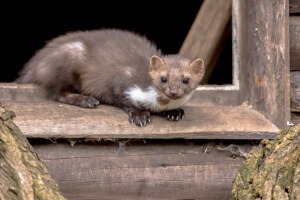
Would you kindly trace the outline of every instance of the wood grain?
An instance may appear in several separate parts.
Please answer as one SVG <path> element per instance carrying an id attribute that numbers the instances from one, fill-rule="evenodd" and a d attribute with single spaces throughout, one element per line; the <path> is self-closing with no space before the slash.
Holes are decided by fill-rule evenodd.
<path id="1" fill-rule="evenodd" d="M 145 127 L 138 127 L 129 123 L 127 114 L 122 110 L 114 107 L 102 105 L 95 109 L 86 109 L 51 101 L 31 102 L 8 102 L 4 101 L 2 104 L 15 112 L 17 116 L 14 120 L 26 136 L 30 138 L 106 138 L 172 138 L 223 139 L 252 139 L 273 138 L 274 133 L 279 129 L 258 112 L 246 106 L 239 106 L 235 107 L 225 106 L 205 106 L 201 107 L 195 106 L 188 106 L 184 107 L 186 115 L 184 119 L 177 122 L 168 121 L 160 116 L 152 116 L 150 124 Z"/>
<path id="2" fill-rule="evenodd" d="M 224 34 L 227 26 L 230 21 L 231 13 L 231 0 L 205 0 L 202 5 L 188 34 L 179 52 L 181 54 L 188 57 L 193 58 L 197 58 L 199 57 L 203 59 L 206 67 L 205 78 L 204 82 L 206 82 L 210 75 L 216 63 L 221 51 L 224 41 Z"/>
<path id="3" fill-rule="evenodd" d="M 300 124 L 300 113 L 298 112 L 299 113 L 295 112 L 292 112 L 291 115 L 291 122 L 294 124 Z"/>
<path id="4" fill-rule="evenodd" d="M 290 69 L 292 70 L 296 70 L 300 71 L 300 16 L 290 16 L 290 32 L 289 30 L 290 36 Z M 299 3 L 300 5 L 300 2 Z"/>
<path id="5" fill-rule="evenodd" d="M 275 1 L 271 0 L 257 1 L 253 0 L 241 1 L 234 1 L 238 8 L 234 15 L 236 23 L 234 28 L 236 31 L 236 39 L 238 44 L 236 52 L 239 59 L 239 78 L 240 82 L 241 98 L 248 102 L 255 109 L 264 115 L 276 125 L 281 128 L 285 127 L 288 120 L 290 120 L 290 95 L 289 42 L 289 25 L 288 0 L 279 0 Z"/>
<path id="6" fill-rule="evenodd" d="M 201 105 L 225 105 L 236 106 L 241 104 L 239 97 L 238 90 L 230 85 L 224 85 L 220 86 L 212 85 L 206 85 L 198 88 L 192 97 L 190 101 L 191 104 L 196 106 Z M 48 99 L 45 91 L 36 85 L 32 84 L 27 84 L 5 83 L 0 83 L 0 101 L 32 101 L 30 102 L 43 101 Z"/>
<path id="7" fill-rule="evenodd" d="M 291 72 L 291 111 L 294 112 L 300 112 L 300 71 L 295 71 Z"/>
<path id="8" fill-rule="evenodd" d="M 289 0 L 289 9 L 291 14 L 293 14 L 300 13 L 300 0 Z"/>
<path id="9" fill-rule="evenodd" d="M 58 183 L 61 190 L 68 199 L 104 199 L 213 199 L 230 199 L 232 184 L 234 176 L 244 159 L 227 151 L 219 151 L 217 145 L 213 143 L 203 142 L 192 142 L 186 143 L 183 141 L 160 141 L 156 142 L 147 140 L 145 143 L 141 141 L 129 142 L 121 148 L 118 143 L 106 144 L 101 143 L 93 144 L 75 144 L 73 147 L 68 144 L 59 143 L 57 144 L 42 144 L 33 145 L 39 155 L 45 162 L 51 174 Z M 251 150 L 251 145 L 240 144 L 239 147 L 245 147 Z"/>
<path id="10" fill-rule="evenodd" d="M 208 98 L 203 101 L 192 100 L 185 108 L 186 115 L 184 119 L 178 122 L 171 122 L 159 116 L 152 116 L 152 123 L 148 126 L 142 128 L 129 124 L 127 115 L 123 110 L 109 106 L 101 105 L 96 109 L 86 109 L 59 103 L 47 99 L 43 90 L 36 86 L 32 85 L 4 84 L 0 84 L 0 100 L 7 108 L 16 112 L 17 116 L 15 120 L 18 125 L 27 137 L 54 138 L 127 138 L 207 138 L 239 139 L 272 138 L 277 129 L 271 122 L 267 120 L 264 116 L 247 106 L 221 106 L 224 102 L 222 96 L 229 100 L 235 95 L 231 95 L 230 91 L 219 91 L 219 99 L 216 95 L 213 100 L 206 96 L 198 98 Z"/>
<path id="11" fill-rule="evenodd" d="M 39 87 L 34 84 L 26 84 L 6 83 L 0 83 L 0 102 L 3 101 L 31 101 L 33 102 L 38 101 L 42 101 L 48 99 L 45 97 L 47 97 L 46 93 L 43 89 Z"/>

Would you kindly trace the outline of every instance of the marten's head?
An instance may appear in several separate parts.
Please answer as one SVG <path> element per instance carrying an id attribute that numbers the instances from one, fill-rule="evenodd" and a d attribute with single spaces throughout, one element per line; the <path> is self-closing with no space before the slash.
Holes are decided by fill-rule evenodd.
<path id="1" fill-rule="evenodd" d="M 153 83 L 157 90 L 166 96 L 171 99 L 178 99 L 189 93 L 193 92 L 197 87 L 202 79 L 204 75 L 204 63 L 202 59 L 190 60 L 181 56 L 177 55 L 171 55 L 160 57 L 154 55 L 150 59 L 150 75 L 152 79 Z"/>

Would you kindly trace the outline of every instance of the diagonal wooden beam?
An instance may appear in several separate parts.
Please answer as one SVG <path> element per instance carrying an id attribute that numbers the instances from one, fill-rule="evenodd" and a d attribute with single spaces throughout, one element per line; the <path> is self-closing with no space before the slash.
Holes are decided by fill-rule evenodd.
<path id="1" fill-rule="evenodd" d="M 231 17 L 231 4 L 232 0 L 205 0 L 202 5 L 188 34 L 184 41 L 180 50 L 179 54 L 192 58 L 200 57 L 204 60 L 206 67 L 206 74 L 204 80 L 206 83 L 214 67 L 221 52 L 224 41 L 224 34 L 225 32 Z"/>

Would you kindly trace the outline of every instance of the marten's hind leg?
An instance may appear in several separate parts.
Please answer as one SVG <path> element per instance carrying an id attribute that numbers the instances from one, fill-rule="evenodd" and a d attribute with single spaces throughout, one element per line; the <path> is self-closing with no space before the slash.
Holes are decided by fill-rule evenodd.
<path id="1" fill-rule="evenodd" d="M 88 96 L 76 93 L 66 92 L 66 91 L 60 94 L 56 94 L 53 96 L 56 101 L 63 103 L 77 106 L 85 108 L 93 108 L 97 107 L 100 104 L 98 100 L 91 96 Z"/>
<path id="2" fill-rule="evenodd" d="M 81 89 L 81 78 L 82 70 L 87 67 L 87 49 L 84 43 L 80 41 L 63 42 L 60 40 L 55 40 L 45 48 L 41 49 L 26 65 L 26 66 L 22 72 L 20 77 L 16 82 L 23 83 L 36 83 L 46 89 L 52 99 L 62 103 L 69 104 L 85 108 L 95 108 L 100 102 L 92 96 L 87 96 Z"/>
<path id="3" fill-rule="evenodd" d="M 75 73 L 68 73 L 57 77 L 58 79 L 55 84 L 48 85 L 47 89 L 53 99 L 59 102 L 63 103 L 77 106 L 85 108 L 93 108 L 97 107 L 100 103 L 97 99 L 92 96 L 89 96 L 81 93 L 81 83 L 79 75 Z"/>

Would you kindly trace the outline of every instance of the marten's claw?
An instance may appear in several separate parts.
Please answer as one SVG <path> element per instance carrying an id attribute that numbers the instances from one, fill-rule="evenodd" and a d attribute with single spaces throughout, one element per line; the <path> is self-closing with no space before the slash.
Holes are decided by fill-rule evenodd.
<path id="1" fill-rule="evenodd" d="M 184 110 L 179 108 L 180 109 L 168 110 L 170 111 L 165 111 L 161 113 L 163 116 L 167 116 L 167 119 L 173 121 L 179 121 L 179 120 L 184 118 Z"/>
<path id="2" fill-rule="evenodd" d="M 140 127 L 146 126 L 149 122 L 150 124 L 150 112 L 148 111 L 139 111 L 135 110 L 137 111 L 131 111 L 129 114 L 129 122 L 132 124 L 134 124 Z"/>
<path id="3" fill-rule="evenodd" d="M 85 102 L 81 102 L 84 104 L 85 104 L 86 107 L 90 108 L 94 108 L 98 106 L 100 104 L 98 100 L 93 97 L 90 97 L 86 99 Z"/>

